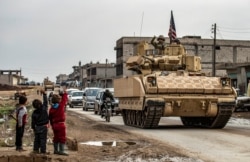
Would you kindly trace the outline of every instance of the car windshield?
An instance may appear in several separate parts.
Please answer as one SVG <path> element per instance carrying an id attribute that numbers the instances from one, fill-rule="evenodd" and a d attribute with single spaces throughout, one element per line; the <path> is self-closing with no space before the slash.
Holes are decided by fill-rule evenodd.
<path id="1" fill-rule="evenodd" d="M 67 90 L 67 94 L 70 95 L 71 95 L 73 91 L 78 91 L 76 89 L 74 90 Z"/>
<path id="2" fill-rule="evenodd" d="M 79 92 L 81 91 L 72 93 L 72 96 L 82 96 L 83 94 L 83 92 Z"/>
<path id="3" fill-rule="evenodd" d="M 86 90 L 86 96 L 96 96 L 99 90 L 97 89 L 90 89 Z"/>

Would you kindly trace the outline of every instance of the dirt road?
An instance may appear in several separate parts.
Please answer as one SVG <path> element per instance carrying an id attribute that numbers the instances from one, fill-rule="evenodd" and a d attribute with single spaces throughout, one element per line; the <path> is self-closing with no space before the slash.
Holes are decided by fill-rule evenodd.
<path id="1" fill-rule="evenodd" d="M 183 126 L 178 118 L 162 118 L 160 122 L 160 127 L 156 129 L 141 129 L 124 126 L 122 120 L 121 116 L 116 116 L 111 118 L 111 122 L 107 125 L 114 125 L 118 127 L 131 133 L 141 135 L 158 140 L 170 146 L 175 147 L 178 152 L 184 154 L 197 160 L 210 161 L 218 161 L 222 162 L 233 161 L 250 161 L 250 133 L 250 120 L 237 118 L 231 118 L 227 126 L 223 129 L 210 129 L 188 128 Z M 99 116 L 93 114 L 93 112 L 86 112 L 79 109 L 70 109 L 67 111 L 73 111 L 82 114 L 86 115 L 97 122 L 102 122 Z"/>

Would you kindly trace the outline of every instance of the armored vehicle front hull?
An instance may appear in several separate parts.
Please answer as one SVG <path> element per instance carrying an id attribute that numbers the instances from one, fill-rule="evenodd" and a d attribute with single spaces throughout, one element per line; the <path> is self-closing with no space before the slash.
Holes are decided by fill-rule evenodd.
<path id="1" fill-rule="evenodd" d="M 235 104 L 235 92 L 231 87 L 229 78 L 210 77 L 204 76 L 199 76 L 181 71 L 170 73 L 164 75 L 155 73 L 145 76 L 141 75 L 117 79 L 114 82 L 115 96 L 119 98 L 119 106 L 122 112 L 124 124 L 142 128 L 154 128 L 158 126 L 161 117 L 180 116 L 182 123 L 186 126 L 193 126 L 211 128 L 223 128 L 227 123 L 233 112 Z"/>

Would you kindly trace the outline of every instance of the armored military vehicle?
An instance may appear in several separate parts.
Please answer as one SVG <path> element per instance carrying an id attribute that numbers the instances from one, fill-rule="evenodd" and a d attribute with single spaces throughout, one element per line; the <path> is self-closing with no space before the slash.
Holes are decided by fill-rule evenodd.
<path id="1" fill-rule="evenodd" d="M 54 82 L 50 81 L 48 77 L 44 79 L 43 83 L 45 91 L 47 91 L 49 89 L 53 91 L 54 91 Z"/>
<path id="2" fill-rule="evenodd" d="M 123 120 L 125 125 L 143 128 L 153 128 L 157 127 L 161 117 L 169 117 L 173 116 L 180 117 L 182 122 L 186 126 L 212 128 L 223 128 L 227 123 L 233 112 L 235 105 L 236 91 L 231 86 L 231 82 L 230 78 L 224 77 L 212 77 L 201 71 L 201 58 L 197 56 L 189 55 L 181 44 L 177 43 L 172 43 L 164 49 L 163 53 L 151 47 L 153 46 L 146 42 L 141 42 L 136 45 L 136 53 L 127 59 L 126 65 L 129 70 L 135 71 L 135 75 L 119 78 L 114 80 L 114 96 L 119 98 L 119 106 L 122 111 Z"/>

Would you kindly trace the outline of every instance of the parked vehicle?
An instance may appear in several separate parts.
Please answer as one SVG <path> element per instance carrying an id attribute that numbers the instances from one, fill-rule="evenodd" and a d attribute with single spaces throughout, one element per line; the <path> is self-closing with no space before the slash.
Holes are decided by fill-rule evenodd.
<path id="1" fill-rule="evenodd" d="M 75 91 L 79 91 L 80 90 L 73 88 L 69 88 L 71 89 L 67 89 L 66 91 L 68 95 L 68 100 L 69 102 L 69 98 L 71 94 L 71 92 Z M 66 103 L 69 104 L 69 103 L 70 102 Z"/>
<path id="2" fill-rule="evenodd" d="M 75 106 L 82 106 L 82 100 L 84 91 L 71 91 L 71 95 L 70 93 L 68 101 L 69 107 L 73 108 Z"/>
<path id="3" fill-rule="evenodd" d="M 90 88 L 85 88 L 85 92 L 83 94 L 83 101 L 82 99 L 83 110 L 88 111 L 88 109 L 94 109 L 94 102 L 97 94 L 101 89 L 102 91 L 102 88 L 92 87 L 88 87 Z"/>
<path id="4" fill-rule="evenodd" d="M 235 110 L 236 112 L 243 111 L 250 111 L 250 96 L 246 95 L 243 95 L 241 94 L 239 89 L 236 89 L 237 95 L 236 101 L 235 104 Z"/>
<path id="5" fill-rule="evenodd" d="M 95 114 L 99 114 L 100 116 L 101 112 L 101 106 L 104 104 L 103 99 L 103 94 L 105 90 L 106 89 L 101 89 L 103 90 L 100 90 L 96 97 L 94 107 L 94 112 Z M 115 113 L 117 115 L 121 112 L 119 108 L 119 101 L 118 99 L 114 97 L 114 100 L 112 102 L 112 114 Z M 108 88 L 110 92 L 114 95 L 114 88 Z"/>

